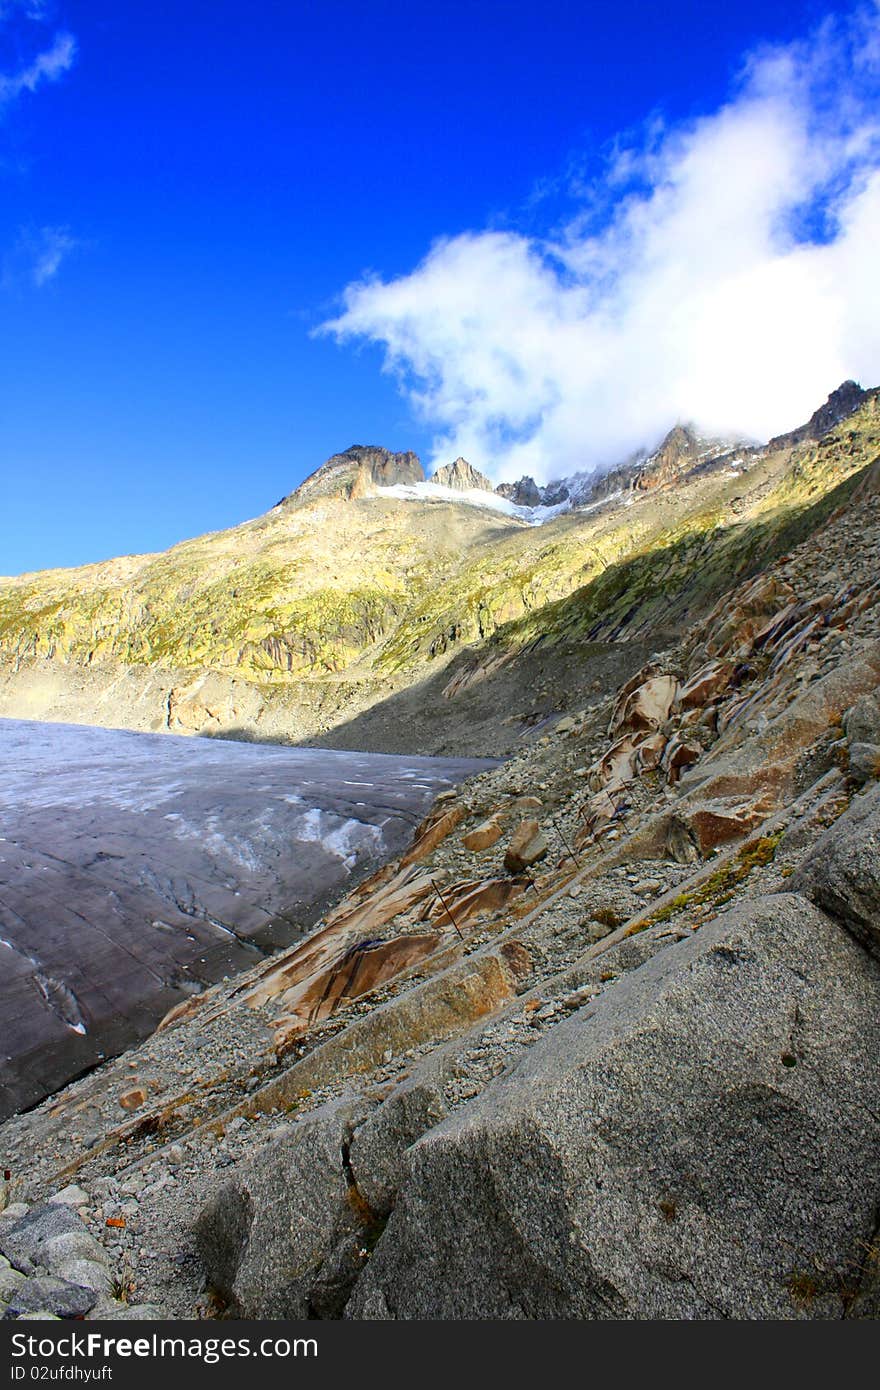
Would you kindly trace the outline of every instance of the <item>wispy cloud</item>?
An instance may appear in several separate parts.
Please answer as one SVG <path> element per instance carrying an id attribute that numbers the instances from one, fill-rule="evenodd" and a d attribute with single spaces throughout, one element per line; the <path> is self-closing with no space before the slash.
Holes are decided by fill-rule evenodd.
<path id="1" fill-rule="evenodd" d="M 3 255 L 0 265 L 0 287 L 7 289 L 29 284 L 38 288 L 43 287 L 55 277 L 64 259 L 80 244 L 67 227 L 46 225 L 36 228 L 21 228 L 15 242 Z M 0 72 L 0 110 L 26 92 L 33 93 L 43 84 L 56 81 L 70 69 L 76 58 L 76 41 L 70 33 L 60 32 L 14 72 Z M 0 29 L 11 25 L 14 39 L 23 44 L 25 35 L 30 35 L 32 24 L 43 25 L 47 19 L 48 7 L 44 0 L 0 0 Z M 21 19 L 30 22 L 22 27 Z"/>
<path id="2" fill-rule="evenodd" d="M 41 288 L 57 274 L 62 262 L 80 243 L 71 235 L 66 227 L 42 227 L 32 245 L 33 256 L 31 273 L 34 284 Z"/>
<path id="3" fill-rule="evenodd" d="M 620 137 L 609 150 L 601 177 L 577 188 L 578 210 L 563 228 L 540 239 L 513 231 L 474 231 L 436 243 L 411 273 L 387 282 L 376 276 L 347 286 L 340 314 L 322 327 L 340 340 L 377 343 L 416 411 L 436 427 L 435 462 L 461 453 L 499 478 L 529 472 L 542 479 L 581 467 L 609 464 L 660 435 L 675 418 L 694 419 L 708 431 L 743 431 L 761 438 L 800 422 L 843 377 L 880 380 L 880 274 L 877 269 L 877 231 L 880 221 L 880 9 L 875 2 L 844 17 L 829 18 L 801 42 L 748 54 L 733 93 L 714 112 L 686 125 L 670 126 L 654 113 L 637 139 Z"/>
<path id="4" fill-rule="evenodd" d="M 9 102 L 25 92 L 34 92 L 42 83 L 55 81 L 72 66 L 76 55 L 76 42 L 71 34 L 63 32 L 56 34 L 50 46 L 39 53 L 23 67 L 12 73 L 0 73 L 0 103 Z"/>
<path id="5" fill-rule="evenodd" d="M 84 243 L 70 233 L 70 229 L 62 225 L 22 228 L 13 247 L 3 260 L 0 286 L 6 290 L 21 289 L 28 286 L 42 288 L 53 280 L 65 259 L 74 251 L 82 247 Z"/>
<path id="6" fill-rule="evenodd" d="M 46 21 L 50 8 L 50 0 L 0 0 L 0 22 L 13 16 L 17 13 L 22 14 L 28 19 L 38 22 Z"/>

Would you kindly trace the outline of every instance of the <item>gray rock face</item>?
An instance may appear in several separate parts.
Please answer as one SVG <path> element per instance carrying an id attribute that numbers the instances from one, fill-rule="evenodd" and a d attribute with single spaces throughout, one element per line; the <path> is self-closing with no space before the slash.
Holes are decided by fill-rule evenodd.
<path id="1" fill-rule="evenodd" d="M 880 744 L 880 697 L 875 693 L 863 695 L 844 715 L 843 724 L 849 744 Z"/>
<path id="2" fill-rule="evenodd" d="M 875 785 L 854 798 L 846 812 L 818 839 L 804 862 L 790 881 L 792 890 L 802 893 L 826 912 L 843 922 L 875 954 L 880 955 L 880 785 Z"/>
<path id="3" fill-rule="evenodd" d="M 4 1314 L 4 1320 L 14 1320 L 25 1314 L 45 1311 L 61 1318 L 80 1318 L 85 1316 L 97 1302 L 97 1294 L 92 1290 L 49 1275 L 24 1280 L 13 1293 Z"/>
<path id="4" fill-rule="evenodd" d="M 850 745 L 849 750 L 849 772 L 855 781 L 862 785 L 880 776 L 880 744 L 874 743 L 857 742 Z"/>
<path id="5" fill-rule="evenodd" d="M 859 1309 L 866 1281 L 866 1250 L 874 1244 L 880 1176 L 880 967 L 847 933 L 799 896 L 785 894 L 750 902 L 666 950 L 550 1032 L 509 1075 L 496 1080 L 473 1105 L 435 1127 L 408 1151 L 401 1197 L 345 1312 L 351 1318 L 836 1318 Z"/>
<path id="6" fill-rule="evenodd" d="M 410 1078 L 401 1083 L 355 1132 L 350 1149 L 350 1165 L 359 1191 L 371 1210 L 380 1218 L 387 1216 L 393 1208 L 403 1173 L 405 1151 L 426 1132 L 442 1120 L 448 1111 L 442 1088 L 441 1066 L 429 1065 L 427 1072 Z"/>
<path id="7" fill-rule="evenodd" d="M 543 505 L 548 506 L 558 505 L 570 499 L 571 493 L 568 480 L 556 480 L 545 485 L 541 490 L 541 498 Z"/>
<path id="8" fill-rule="evenodd" d="M 104 1247 L 87 1229 L 77 1213 L 62 1201 L 53 1199 L 15 1219 L 4 1218 L 0 1226 L 0 1305 L 6 1320 L 27 1317 L 81 1318 L 98 1307 L 114 1310 L 121 1306 L 110 1297 L 113 1281 L 109 1259 Z"/>
<path id="9" fill-rule="evenodd" d="M 850 379 L 845 381 L 830 394 L 825 404 L 816 410 L 807 423 L 788 433 L 771 439 L 767 445 L 768 451 L 810 440 L 817 440 L 860 407 L 872 392 L 863 390 L 859 384 Z"/>
<path id="10" fill-rule="evenodd" d="M 59 1238 L 72 1236 L 89 1238 L 79 1216 L 67 1207 L 60 1205 L 45 1205 L 34 1208 L 19 1220 L 7 1226 L 5 1222 L 0 1230 L 0 1253 L 25 1275 L 32 1275 L 40 1268 L 44 1268 Z"/>
<path id="11" fill-rule="evenodd" d="M 4 1267 L 0 1267 L 0 1308 L 4 1307 L 12 1298 L 24 1280 L 24 1275 L 10 1267 L 7 1263 Z"/>
<path id="12" fill-rule="evenodd" d="M 354 1127 L 367 1111 L 361 1103 L 342 1100 L 321 1107 L 293 1126 L 290 1133 L 269 1146 L 237 1173 L 234 1181 L 219 1191 L 198 1217 L 196 1236 L 209 1279 L 239 1315 L 248 1318 L 338 1316 L 367 1254 L 360 1239 L 370 1218 L 361 1205 L 348 1170 L 348 1147 Z"/>
<path id="13" fill-rule="evenodd" d="M 72 1231 L 54 1236 L 41 1244 L 38 1256 L 41 1266 L 54 1276 L 92 1290 L 97 1294 L 108 1294 L 112 1286 L 112 1278 L 109 1261 L 105 1250 L 87 1230 L 81 1227 L 80 1231 Z"/>

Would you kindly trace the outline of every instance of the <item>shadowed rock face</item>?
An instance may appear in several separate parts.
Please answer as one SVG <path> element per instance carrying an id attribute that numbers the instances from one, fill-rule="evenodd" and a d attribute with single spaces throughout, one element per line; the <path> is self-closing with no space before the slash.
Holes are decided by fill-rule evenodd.
<path id="1" fill-rule="evenodd" d="M 169 1009 L 210 981 L 259 961 L 261 950 L 295 941 L 346 883 L 401 849 L 434 796 L 484 764 L 474 760 L 438 760 L 327 752 L 0 720 L 0 1035 L 2 1039 L 0 1116 L 36 1101 L 88 1067 L 148 1033 Z"/>
<path id="2" fill-rule="evenodd" d="M 514 483 L 501 483 L 494 489 L 497 493 L 518 505 L 535 507 L 541 505 L 544 499 L 542 491 L 531 476 L 526 475 Z"/>

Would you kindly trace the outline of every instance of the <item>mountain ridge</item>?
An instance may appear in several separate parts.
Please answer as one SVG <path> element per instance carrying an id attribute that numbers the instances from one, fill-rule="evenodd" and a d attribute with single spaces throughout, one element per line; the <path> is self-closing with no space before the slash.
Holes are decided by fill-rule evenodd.
<path id="1" fill-rule="evenodd" d="M 875 448 L 877 392 L 850 386 L 815 413 L 812 434 L 840 415 L 824 434 L 733 452 L 677 425 L 654 453 L 584 486 L 576 506 L 570 497 L 536 526 L 527 512 L 471 505 L 477 493 L 388 481 L 422 474 L 416 455 L 359 445 L 333 456 L 274 509 L 237 527 L 180 543 L 166 552 L 0 581 L 0 713 L 173 731 L 301 741 L 345 736 L 346 726 L 364 730 L 365 711 L 426 682 L 440 691 L 501 649 L 544 640 L 612 643 L 613 665 L 637 636 L 629 611 L 646 585 L 655 617 L 663 602 L 672 628 L 712 601 L 727 581 L 783 543 L 792 522 L 856 474 Z M 605 618 L 586 622 L 595 594 L 603 594 Z M 491 735 L 496 752 L 504 749 L 499 710 Z M 377 725 L 369 736 L 386 740 L 398 734 Z M 463 460 L 457 476 L 472 481 Z"/>

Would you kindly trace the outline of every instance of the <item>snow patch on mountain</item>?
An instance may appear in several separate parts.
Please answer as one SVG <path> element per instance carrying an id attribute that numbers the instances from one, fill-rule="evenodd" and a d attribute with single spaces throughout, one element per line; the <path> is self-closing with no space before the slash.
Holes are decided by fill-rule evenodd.
<path id="1" fill-rule="evenodd" d="M 554 506 L 543 506 L 529 507 L 517 505 L 496 493 L 477 489 L 466 489 L 452 488 L 427 481 L 410 485 L 401 484 L 376 488 L 375 495 L 395 497 L 399 499 L 464 504 L 499 512 L 509 517 L 523 521 L 526 525 L 539 525 L 570 509 L 568 500 Z"/>

